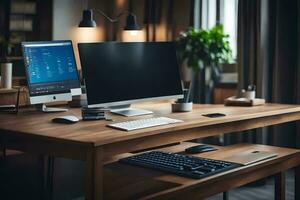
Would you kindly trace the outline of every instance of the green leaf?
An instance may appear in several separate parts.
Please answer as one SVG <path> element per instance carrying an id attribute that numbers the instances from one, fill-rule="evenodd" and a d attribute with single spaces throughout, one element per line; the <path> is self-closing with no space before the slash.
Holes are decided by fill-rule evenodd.
<path id="1" fill-rule="evenodd" d="M 209 30 L 198 29 L 191 27 L 185 32 L 181 33 L 179 37 L 176 39 L 176 43 L 177 51 L 179 56 L 180 62 L 187 60 L 187 65 L 195 70 L 199 70 L 212 64 L 217 65 L 217 66 L 223 63 L 227 63 L 232 61 L 232 50 L 230 49 L 229 40 L 228 42 L 229 34 L 224 34 L 222 25 L 218 25 Z"/>

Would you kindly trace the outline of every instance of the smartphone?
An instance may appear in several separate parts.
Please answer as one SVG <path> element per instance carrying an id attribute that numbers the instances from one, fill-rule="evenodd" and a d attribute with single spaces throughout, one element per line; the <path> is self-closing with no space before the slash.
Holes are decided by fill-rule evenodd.
<path id="1" fill-rule="evenodd" d="M 219 113 L 211 113 L 209 114 L 205 114 L 201 116 L 203 116 L 211 118 L 215 118 L 227 116 L 225 114 Z"/>

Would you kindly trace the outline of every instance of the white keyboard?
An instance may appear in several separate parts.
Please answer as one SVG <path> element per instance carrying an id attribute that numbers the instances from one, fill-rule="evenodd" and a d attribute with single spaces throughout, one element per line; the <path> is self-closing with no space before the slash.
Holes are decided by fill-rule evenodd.
<path id="1" fill-rule="evenodd" d="M 172 124 L 182 122 L 184 121 L 180 120 L 164 117 L 152 117 L 154 118 L 149 118 L 137 120 L 128 121 L 124 122 L 108 124 L 107 126 L 118 129 L 129 131 L 146 128 L 163 125 Z"/>

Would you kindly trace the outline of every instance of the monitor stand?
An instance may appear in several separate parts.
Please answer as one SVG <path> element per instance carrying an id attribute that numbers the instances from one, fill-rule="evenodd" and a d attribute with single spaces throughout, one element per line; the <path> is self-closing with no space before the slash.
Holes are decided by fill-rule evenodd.
<path id="1" fill-rule="evenodd" d="M 126 106 L 115 108 L 117 107 L 111 107 L 111 108 L 110 112 L 116 114 L 129 117 L 134 116 L 145 115 L 149 114 L 153 114 L 153 112 L 148 110 L 133 108 L 128 107 L 131 105 L 124 105 Z"/>
<path id="2" fill-rule="evenodd" d="M 50 108 L 45 106 L 47 105 L 43 104 L 38 104 L 36 105 L 35 105 L 37 109 L 38 110 L 42 112 L 48 113 L 59 112 L 63 112 L 68 111 L 68 109 L 60 108 Z"/>

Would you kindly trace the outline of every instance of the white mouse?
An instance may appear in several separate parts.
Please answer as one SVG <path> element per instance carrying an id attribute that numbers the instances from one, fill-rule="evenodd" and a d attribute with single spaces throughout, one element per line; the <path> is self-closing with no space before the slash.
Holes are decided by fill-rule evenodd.
<path id="1" fill-rule="evenodd" d="M 60 116 L 52 119 L 52 122 L 56 123 L 71 124 L 78 122 L 80 120 L 75 116 L 69 115 L 67 116 Z"/>

